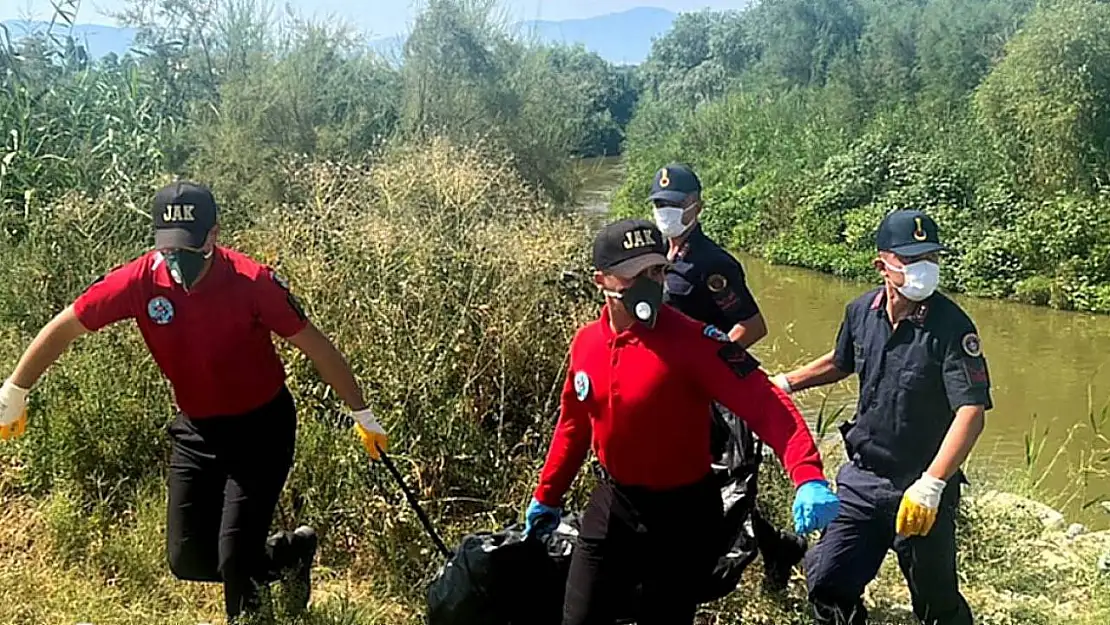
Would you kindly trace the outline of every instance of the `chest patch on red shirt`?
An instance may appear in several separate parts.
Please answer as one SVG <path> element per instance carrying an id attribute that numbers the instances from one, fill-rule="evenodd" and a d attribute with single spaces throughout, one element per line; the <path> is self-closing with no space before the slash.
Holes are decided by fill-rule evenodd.
<path id="1" fill-rule="evenodd" d="M 173 321 L 175 314 L 175 310 L 171 301 L 166 297 L 159 295 L 149 300 L 147 307 L 147 313 L 152 322 L 158 325 L 166 325 Z"/>
<path id="2" fill-rule="evenodd" d="M 576 396 L 579 401 L 585 401 L 589 394 L 590 388 L 590 380 L 587 374 L 583 371 L 578 371 L 574 377 L 574 385 Z"/>

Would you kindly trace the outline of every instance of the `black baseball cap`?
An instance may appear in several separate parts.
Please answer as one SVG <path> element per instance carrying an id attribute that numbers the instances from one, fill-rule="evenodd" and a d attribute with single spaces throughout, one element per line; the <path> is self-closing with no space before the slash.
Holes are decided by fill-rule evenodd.
<path id="1" fill-rule="evenodd" d="M 678 163 L 672 163 L 657 171 L 654 178 L 651 194 L 648 200 L 653 201 L 659 200 L 678 205 L 682 205 L 690 195 L 701 191 L 701 182 L 689 166 Z"/>
<path id="2" fill-rule="evenodd" d="M 876 243 L 879 251 L 888 251 L 903 257 L 914 257 L 939 251 L 946 249 L 940 244 L 938 227 L 934 220 L 920 210 L 897 210 L 888 214 L 881 223 L 876 234 Z"/>
<path id="3" fill-rule="evenodd" d="M 665 240 L 660 231 L 653 222 L 640 219 L 627 219 L 607 224 L 595 237 L 593 248 L 593 265 L 597 270 L 624 278 L 631 279 L 649 267 L 660 265 L 669 265 Z"/>
<path id="4" fill-rule="evenodd" d="M 187 248 L 198 249 L 203 246 L 210 230 L 217 222 L 219 208 L 210 190 L 196 183 L 185 181 L 178 181 L 164 187 L 155 195 L 152 207 L 152 218 L 155 230 L 154 243 L 156 248 Z"/>

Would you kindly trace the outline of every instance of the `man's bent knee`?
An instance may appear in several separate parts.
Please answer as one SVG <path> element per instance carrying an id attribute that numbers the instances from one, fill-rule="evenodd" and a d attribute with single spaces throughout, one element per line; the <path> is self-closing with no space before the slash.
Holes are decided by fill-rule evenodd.
<path id="1" fill-rule="evenodd" d="M 215 557 L 203 554 L 202 551 L 187 544 L 172 545 L 168 550 L 168 557 L 169 567 L 173 575 L 178 579 L 184 581 L 218 582 L 223 581 L 216 567 Z"/>

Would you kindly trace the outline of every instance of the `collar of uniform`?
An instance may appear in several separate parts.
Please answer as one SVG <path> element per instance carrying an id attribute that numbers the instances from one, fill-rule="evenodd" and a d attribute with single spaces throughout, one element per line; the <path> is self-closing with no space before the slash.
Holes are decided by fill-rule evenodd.
<path id="1" fill-rule="evenodd" d="M 673 257 L 669 254 L 669 260 L 681 260 L 687 254 L 694 243 L 699 240 L 705 238 L 700 221 L 697 221 L 694 225 L 684 241 L 675 251 Z"/>
<path id="2" fill-rule="evenodd" d="M 931 296 L 923 302 L 918 302 L 905 318 L 919 326 L 924 324 L 931 308 L 931 303 L 934 296 Z M 870 309 L 873 311 L 880 311 L 880 314 L 886 315 L 886 287 L 880 287 L 871 304 Z"/>
<path id="3" fill-rule="evenodd" d="M 156 250 L 151 254 L 151 268 L 153 273 L 155 286 L 170 289 L 178 286 L 170 275 L 168 267 L 161 253 Z M 217 281 L 216 279 L 222 272 L 218 271 L 225 265 L 226 256 L 224 249 L 217 245 L 214 249 L 212 263 L 206 276 L 190 290 L 190 293 L 196 293 L 205 289 Z"/>
<path id="4" fill-rule="evenodd" d="M 610 322 L 611 318 L 609 304 L 606 304 L 602 309 L 598 320 L 601 327 L 602 335 L 606 341 L 620 340 L 624 341 L 639 338 L 643 333 L 653 331 L 640 323 L 635 321 L 628 329 L 619 332 L 615 332 Z M 670 313 L 665 305 L 660 310 L 657 319 L 656 330 L 662 321 L 663 316 Z"/>

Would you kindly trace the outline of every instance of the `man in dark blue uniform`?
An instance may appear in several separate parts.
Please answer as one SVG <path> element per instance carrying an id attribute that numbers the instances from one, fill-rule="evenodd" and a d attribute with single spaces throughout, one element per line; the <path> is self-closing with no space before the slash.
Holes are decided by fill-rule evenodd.
<path id="1" fill-rule="evenodd" d="M 653 203 L 655 222 L 670 243 L 668 256 L 674 266 L 666 278 L 666 301 L 692 318 L 725 330 L 733 341 L 748 349 L 767 334 L 767 328 L 758 305 L 747 285 L 742 267 L 738 260 L 710 239 L 703 231 L 699 219 L 702 209 L 700 180 L 688 166 L 672 163 L 656 172 L 649 200 Z"/>
<path id="2" fill-rule="evenodd" d="M 972 611 L 958 589 L 955 522 L 961 484 L 967 482 L 960 468 L 983 430 L 985 411 L 992 407 L 988 369 L 975 326 L 966 313 L 948 297 L 935 292 L 939 277 L 938 253 L 942 250 L 935 221 L 919 211 L 894 211 L 883 220 L 877 232 L 878 257 L 873 263 L 885 282 L 849 304 L 832 352 L 793 372 L 774 377 L 777 384 L 787 393 L 839 381 L 854 373 L 859 374 L 859 400 L 855 418 L 840 427 L 849 460 L 837 476 L 840 513 L 805 558 L 809 596 L 818 624 L 865 624 L 867 613 L 861 600 L 863 589 L 876 575 L 889 548 L 893 547 L 909 587 L 915 616 L 928 625 L 971 625 Z"/>
<path id="3" fill-rule="evenodd" d="M 767 335 L 767 328 L 757 303 L 746 283 L 743 269 L 738 260 L 705 235 L 698 218 L 702 210 L 700 181 L 693 169 L 681 164 L 670 164 L 656 172 L 649 200 L 653 203 L 655 222 L 669 242 L 668 259 L 672 264 L 665 281 L 665 299 L 667 303 L 694 319 L 726 331 L 730 339 L 747 349 Z M 806 548 L 805 539 L 791 532 L 777 530 L 753 507 L 751 517 L 756 543 L 763 558 L 765 589 L 773 591 L 784 590 L 794 565 L 800 562 Z M 715 418 L 714 439 L 714 457 L 719 456 L 721 439 L 728 435 L 719 413 Z M 740 422 L 737 427 L 747 428 Z"/>

